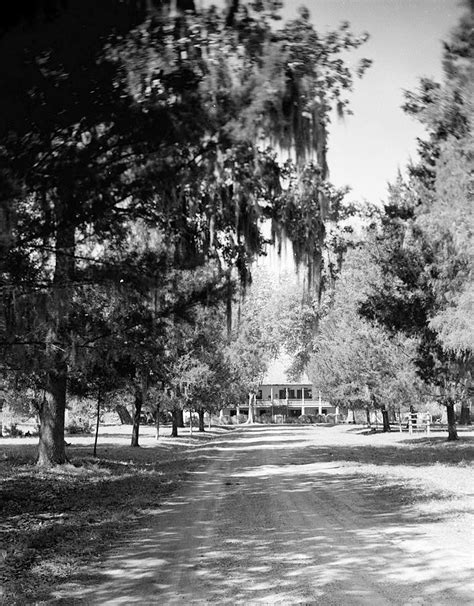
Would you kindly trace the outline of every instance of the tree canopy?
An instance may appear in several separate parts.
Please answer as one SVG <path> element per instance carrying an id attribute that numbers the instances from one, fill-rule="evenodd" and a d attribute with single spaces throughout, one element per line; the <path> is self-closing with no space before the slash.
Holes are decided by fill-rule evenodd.
<path id="1" fill-rule="evenodd" d="M 326 181 L 327 126 L 332 105 L 343 111 L 355 76 L 362 74 L 370 62 L 364 60 L 353 75 L 343 58 L 346 51 L 361 45 L 367 37 L 351 34 L 348 24 L 324 35 L 317 33 L 304 9 L 296 20 L 277 26 L 277 7 L 274 2 L 234 3 L 226 10 L 195 7 L 193 2 L 132 2 L 95 3 L 71 1 L 64 3 L 37 3 L 34 10 L 16 11 L 2 33 L 0 71 L 5 92 L 0 103 L 1 278 L 2 292 L 1 345 L 7 371 L 29 375 L 34 368 L 47 393 L 41 412 L 40 463 L 64 463 L 63 425 L 68 379 L 82 363 L 106 350 L 119 353 L 111 359 L 144 387 L 169 326 L 196 305 L 206 305 L 220 298 L 230 301 L 236 276 L 244 284 L 250 281 L 249 262 L 263 250 L 262 219 L 272 219 L 275 234 L 294 239 L 298 260 L 309 266 L 313 283 L 319 283 L 324 216 L 332 201 Z M 281 159 L 281 150 L 291 150 L 293 161 Z M 298 228 L 312 217 L 307 229 Z"/>

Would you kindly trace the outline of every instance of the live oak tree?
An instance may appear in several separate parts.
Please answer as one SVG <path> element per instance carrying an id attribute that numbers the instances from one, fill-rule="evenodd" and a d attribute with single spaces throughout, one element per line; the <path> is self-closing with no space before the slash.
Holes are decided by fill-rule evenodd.
<path id="1" fill-rule="evenodd" d="M 39 464 L 64 463 L 64 416 L 68 379 L 78 349 L 87 347 L 88 329 L 75 321 L 92 287 L 125 299 L 127 308 L 132 283 L 142 299 L 138 304 L 145 318 L 137 332 L 146 330 L 153 287 L 162 273 L 157 268 L 162 260 L 172 269 L 189 270 L 212 263 L 217 275 L 213 283 L 231 282 L 233 268 L 244 283 L 248 278 L 248 264 L 264 243 L 258 220 L 266 215 L 274 220 L 274 233 L 294 237 L 300 259 L 310 268 L 312 282 L 317 284 L 320 267 L 320 244 L 325 232 L 319 225 L 325 214 L 326 132 L 331 104 L 343 110 L 354 78 L 340 54 L 358 46 L 366 39 L 351 34 L 346 23 L 339 30 L 320 37 L 314 30 L 306 13 L 278 30 L 270 25 L 274 15 L 262 2 L 246 6 L 233 3 L 229 13 L 208 9 L 197 14 L 192 2 L 177 2 L 178 13 L 171 12 L 169 3 L 71 1 L 65 5 L 45 4 L 46 10 L 14 20 L 2 34 L 1 78 L 6 94 L 2 95 L 0 133 L 2 239 L 2 348 L 7 369 L 28 374 L 33 369 L 42 375 L 47 396 L 42 403 Z M 121 252 L 121 244 L 140 221 L 155 230 L 157 245 L 135 259 Z M 137 405 L 146 390 L 150 356 L 137 340 L 130 357 L 137 386 Z M 275 151 L 292 148 L 297 166 L 313 161 L 295 180 L 293 163 L 282 165 Z M 294 228 L 296 219 L 304 221 L 315 212 L 320 217 L 309 233 Z M 295 186 L 307 200 L 300 210 Z M 289 189 L 282 188 L 282 177 L 297 184 Z M 362 74 L 368 63 L 362 62 L 357 71 Z"/>
<path id="2" fill-rule="evenodd" d="M 258 271 L 256 280 L 249 288 L 240 304 L 238 317 L 230 337 L 228 348 L 228 354 L 231 367 L 234 369 L 233 374 L 242 387 L 242 391 L 247 395 L 248 403 L 248 422 L 252 424 L 255 420 L 255 407 L 257 391 L 262 382 L 272 360 L 276 358 L 280 350 L 280 322 L 282 309 L 279 304 L 280 297 L 284 297 L 284 291 L 276 289 L 271 277 L 262 271 Z"/>
<path id="3" fill-rule="evenodd" d="M 199 420 L 199 431 L 204 431 L 204 413 L 216 413 L 222 405 L 227 390 L 233 379 L 226 349 L 227 343 L 225 310 L 222 303 L 211 306 L 196 306 L 188 315 L 187 323 L 182 327 L 180 340 L 175 359 L 168 370 L 165 380 L 166 388 L 178 396 L 182 407 L 188 410 L 191 418 L 193 412 L 197 412 Z"/>
<path id="4" fill-rule="evenodd" d="M 372 287 L 381 281 L 377 267 L 371 261 L 367 248 L 363 246 L 348 253 L 337 281 L 333 290 L 326 293 L 317 334 L 314 338 L 313 351 L 308 369 L 308 373 L 315 387 L 350 409 L 365 407 L 369 418 L 369 410 L 379 409 L 382 413 L 384 431 L 390 431 L 389 414 L 402 407 L 408 407 L 421 396 L 421 382 L 417 379 L 414 361 L 416 342 L 398 335 L 393 336 L 381 326 L 360 317 L 358 307 Z"/>

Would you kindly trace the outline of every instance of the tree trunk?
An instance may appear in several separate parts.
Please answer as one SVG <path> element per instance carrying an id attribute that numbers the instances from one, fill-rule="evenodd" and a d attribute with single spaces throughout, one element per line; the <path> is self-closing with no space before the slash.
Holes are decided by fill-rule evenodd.
<path id="1" fill-rule="evenodd" d="M 177 410 L 173 410 L 172 413 L 172 430 L 171 437 L 178 437 L 178 415 L 179 411 Z"/>
<path id="2" fill-rule="evenodd" d="M 448 435 L 448 441 L 453 441 L 458 440 L 458 436 L 456 428 L 456 424 L 454 406 L 454 401 L 451 399 L 449 399 L 446 405 L 447 413 Z"/>
<path id="3" fill-rule="evenodd" d="M 183 428 L 184 428 L 184 416 L 182 408 L 177 411 L 177 419 L 178 427 Z"/>
<path id="4" fill-rule="evenodd" d="M 249 393 L 248 398 L 248 419 L 246 423 L 251 424 L 255 423 L 255 413 L 253 404 L 254 402 L 254 395 L 253 393 Z"/>
<path id="5" fill-rule="evenodd" d="M 65 351 L 69 338 L 66 327 L 72 296 L 71 283 L 74 279 L 75 267 L 75 230 L 66 205 L 58 198 L 55 207 L 56 219 L 55 268 L 53 280 L 52 303 L 57 320 L 50 328 L 53 333 L 51 340 L 56 351 L 51 357 L 50 366 L 46 381 L 46 387 L 51 397 L 44 400 L 40 413 L 40 433 L 37 464 L 41 466 L 48 466 L 65 463 L 66 459 L 64 438 L 67 380 L 68 371 Z"/>
<path id="6" fill-rule="evenodd" d="M 155 414 L 155 422 L 156 436 L 156 440 L 160 439 L 159 438 L 160 430 L 160 419 L 159 414 L 160 412 L 159 407 L 158 405 Z"/>
<path id="7" fill-rule="evenodd" d="M 64 432 L 66 401 L 67 367 L 65 362 L 56 362 L 56 368 L 48 373 L 47 380 L 47 390 L 49 393 L 49 397 L 45 397 L 41 406 L 39 415 L 40 419 L 40 430 L 37 465 L 41 466 L 51 466 L 59 464 L 64 464 L 66 460 Z"/>
<path id="8" fill-rule="evenodd" d="M 199 432 L 203 432 L 205 431 L 204 420 L 204 416 L 205 412 L 204 409 L 200 409 L 198 410 L 199 422 Z"/>
<path id="9" fill-rule="evenodd" d="M 139 438 L 140 418 L 143 406 L 146 401 L 148 386 L 148 379 L 147 372 L 140 368 L 137 372 L 135 387 L 134 401 L 132 417 L 133 421 L 132 430 L 131 447 L 139 447 Z"/>
<path id="10" fill-rule="evenodd" d="M 383 404 L 381 407 L 382 416 L 383 422 L 383 432 L 389 432 L 391 431 L 389 419 L 389 414 L 387 410 L 385 405 Z"/>
<path id="11" fill-rule="evenodd" d="M 129 412 L 126 408 L 126 407 L 120 404 L 116 405 L 115 409 L 119 416 L 121 424 L 132 424 L 133 422 L 132 418 Z"/>
<path id="12" fill-rule="evenodd" d="M 232 330 L 232 318 L 233 296 L 232 283 L 230 273 L 229 271 L 227 274 L 226 301 L 226 316 L 227 336 L 230 337 Z"/>
<path id="13" fill-rule="evenodd" d="M 100 421 L 100 415 L 102 399 L 102 392 L 100 386 L 98 390 L 97 401 L 96 426 L 93 452 L 93 456 L 96 457 L 97 455 L 97 448 L 98 436 Z"/>
<path id="14" fill-rule="evenodd" d="M 469 403 L 465 402 L 463 402 L 461 406 L 461 410 L 459 424 L 462 425 L 471 425 L 471 420 L 470 407 Z"/>
<path id="15" fill-rule="evenodd" d="M 135 389 L 132 417 L 133 424 L 132 425 L 132 430 L 131 447 L 139 447 L 139 439 L 140 417 L 142 409 L 143 401 L 143 394 L 142 390 L 140 386 L 136 386 Z"/>
<path id="16" fill-rule="evenodd" d="M 368 427 L 371 427 L 370 410 L 370 408 L 368 407 L 366 407 L 366 415 L 367 423 Z"/>

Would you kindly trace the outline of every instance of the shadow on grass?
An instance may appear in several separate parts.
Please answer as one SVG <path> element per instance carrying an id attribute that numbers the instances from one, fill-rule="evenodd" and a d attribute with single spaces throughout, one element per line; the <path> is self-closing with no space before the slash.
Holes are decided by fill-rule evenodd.
<path id="1" fill-rule="evenodd" d="M 135 448 L 120 446 L 109 446 L 101 450 L 99 459 L 91 457 L 89 445 L 76 445 L 68 448 L 68 454 L 75 463 L 51 469 L 41 469 L 34 466 L 36 446 L 32 444 L 24 445 L 8 445 L 8 458 L 0 464 L 0 499 L 1 507 L 0 554 L 3 558 L 3 580 L 8 604 L 34 603 L 48 596 L 51 586 L 69 576 L 76 567 L 99 555 L 123 534 L 140 527 L 147 516 L 146 510 L 154 509 L 180 485 L 186 483 L 186 477 L 204 463 L 206 459 L 189 455 L 187 448 L 181 444 L 163 448 Z"/>

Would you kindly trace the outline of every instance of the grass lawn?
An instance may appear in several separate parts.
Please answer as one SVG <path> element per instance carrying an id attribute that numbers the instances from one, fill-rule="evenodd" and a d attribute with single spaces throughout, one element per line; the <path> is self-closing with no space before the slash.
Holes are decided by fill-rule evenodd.
<path id="1" fill-rule="evenodd" d="M 53 586 L 66 582 L 82 565 L 99 560 L 106 551 L 136 526 L 146 524 L 148 512 L 174 491 L 187 474 L 213 456 L 213 440 L 229 433 L 225 428 L 215 428 L 202 434 L 184 429 L 179 439 L 169 439 L 170 428 L 163 429 L 165 436 L 155 441 L 153 428 L 142 427 L 141 448 L 130 448 L 130 427 L 108 427 L 101 428 L 97 458 L 92 457 L 92 436 L 67 436 L 69 464 L 53 469 L 38 469 L 34 465 L 37 438 L 0 438 L 0 477 L 1 529 L 0 560 L 2 564 L 3 604 L 45 604 Z M 340 461 L 342 473 L 350 466 L 356 473 L 378 478 L 385 483 L 409 484 L 426 493 L 421 514 L 433 516 L 456 514 L 464 517 L 472 514 L 471 494 L 474 483 L 474 431 L 460 432 L 459 443 L 447 443 L 445 433 L 432 435 L 399 433 L 363 435 L 360 427 L 338 426 L 319 432 L 317 441 L 307 446 L 306 456 L 310 457 L 312 448 L 318 460 Z"/>
<path id="2" fill-rule="evenodd" d="M 0 513 L 2 522 L 0 530 L 0 584 L 3 589 L 0 601 L 6 604 L 35 604 L 47 599 L 52 586 L 65 581 L 81 565 L 97 558 L 125 533 L 146 520 L 147 510 L 157 506 L 163 498 L 171 494 L 187 474 L 202 463 L 201 446 L 227 430 L 218 428 L 200 435 L 195 431 L 191 439 L 188 429 L 181 429 L 182 437 L 174 440 L 164 436 L 157 442 L 154 437 L 154 428 L 141 427 L 141 448 L 130 448 L 131 427 L 102 427 L 97 458 L 92 457 L 92 436 L 67 436 L 67 456 L 72 463 L 51 469 L 39 469 L 34 466 L 37 438 L 0 438 Z M 163 433 L 169 436 L 170 428 L 163 428 Z"/>

